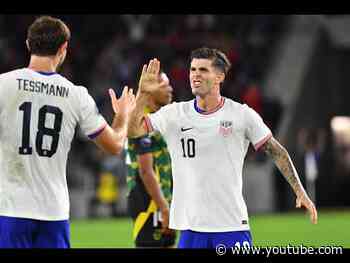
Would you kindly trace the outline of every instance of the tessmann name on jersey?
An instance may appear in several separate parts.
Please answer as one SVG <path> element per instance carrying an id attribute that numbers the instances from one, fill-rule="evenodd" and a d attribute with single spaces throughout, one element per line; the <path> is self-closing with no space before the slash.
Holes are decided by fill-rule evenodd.
<path id="1" fill-rule="evenodd" d="M 40 81 L 36 81 L 25 79 L 17 78 L 18 84 L 18 90 L 22 90 L 24 91 L 38 93 L 42 93 L 48 95 L 64 97 L 68 97 L 69 95 L 69 88 L 63 87 L 65 86 L 60 86 L 42 82 Z"/>

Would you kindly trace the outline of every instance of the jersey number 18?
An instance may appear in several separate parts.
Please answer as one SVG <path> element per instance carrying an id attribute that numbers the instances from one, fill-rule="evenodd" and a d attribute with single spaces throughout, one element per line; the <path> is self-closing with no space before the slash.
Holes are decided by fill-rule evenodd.
<path id="1" fill-rule="evenodd" d="M 38 126 L 38 130 L 36 134 L 36 150 L 39 156 L 47 157 L 51 157 L 55 154 L 57 150 L 62 121 L 63 114 L 61 110 L 57 107 L 48 105 L 44 105 L 44 106 L 40 108 L 39 113 Z M 19 154 L 24 155 L 28 155 L 32 154 L 32 147 L 30 147 L 30 130 L 31 114 L 32 102 L 25 102 L 20 105 L 19 110 L 23 112 L 22 140 L 22 146 L 19 147 Z M 49 128 L 45 127 L 46 113 L 50 113 L 54 115 L 54 128 Z M 43 149 L 43 139 L 44 135 L 52 137 L 52 140 L 50 149 Z"/>

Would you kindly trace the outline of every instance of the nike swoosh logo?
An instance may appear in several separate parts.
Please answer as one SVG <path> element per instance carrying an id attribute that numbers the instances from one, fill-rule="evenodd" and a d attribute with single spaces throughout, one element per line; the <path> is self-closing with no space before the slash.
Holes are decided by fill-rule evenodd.
<path id="1" fill-rule="evenodd" d="M 182 126 L 181 131 L 183 132 L 193 129 L 193 127 L 187 128 L 183 128 Z"/>

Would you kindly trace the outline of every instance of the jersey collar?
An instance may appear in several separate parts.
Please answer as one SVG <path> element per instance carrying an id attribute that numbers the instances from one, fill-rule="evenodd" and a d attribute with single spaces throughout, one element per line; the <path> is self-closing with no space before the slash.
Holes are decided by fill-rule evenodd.
<path id="1" fill-rule="evenodd" d="M 53 72 L 41 71 L 36 71 L 32 69 L 28 68 L 26 68 L 37 73 L 45 76 L 49 76 L 59 74 L 57 72 Z"/>
<path id="2" fill-rule="evenodd" d="M 35 71 L 38 73 L 42 75 L 49 76 L 54 75 L 59 73 L 56 72 L 49 72 L 39 71 Z"/>

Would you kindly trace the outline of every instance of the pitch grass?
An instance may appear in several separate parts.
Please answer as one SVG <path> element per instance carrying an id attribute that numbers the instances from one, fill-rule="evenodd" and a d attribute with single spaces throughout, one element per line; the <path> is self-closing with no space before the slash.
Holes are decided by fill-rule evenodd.
<path id="1" fill-rule="evenodd" d="M 323 211 L 319 211 L 319 219 L 317 225 L 311 225 L 308 215 L 301 213 L 289 213 L 265 215 L 250 215 L 250 222 L 253 238 L 253 242 L 255 246 L 285 246 L 290 245 L 297 246 L 301 245 L 308 246 L 342 246 L 345 248 L 350 248 L 350 211 L 341 211 L 335 212 Z M 115 218 L 117 219 L 71 220 L 71 242 L 72 248 L 133 248 L 133 242 L 131 237 L 132 229 L 132 221 L 128 218 Z"/>

